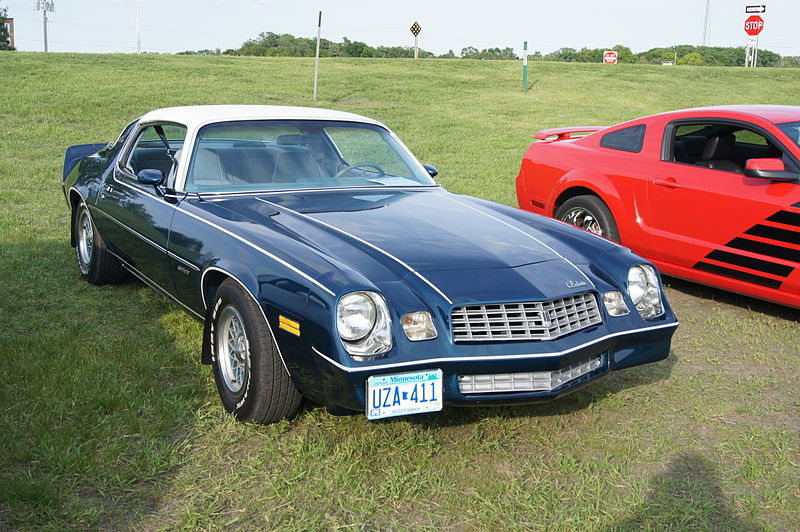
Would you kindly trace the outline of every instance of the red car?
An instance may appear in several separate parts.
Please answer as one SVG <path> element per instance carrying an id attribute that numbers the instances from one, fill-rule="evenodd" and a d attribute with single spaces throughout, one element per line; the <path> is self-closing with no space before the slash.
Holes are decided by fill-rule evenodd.
<path id="1" fill-rule="evenodd" d="M 608 127 L 571 127 L 539 131 L 524 157 L 516 184 L 520 208 L 553 217 L 623 244 L 656 264 L 666 274 L 800 309 L 800 106 L 738 105 L 681 110 L 659 114 Z"/>

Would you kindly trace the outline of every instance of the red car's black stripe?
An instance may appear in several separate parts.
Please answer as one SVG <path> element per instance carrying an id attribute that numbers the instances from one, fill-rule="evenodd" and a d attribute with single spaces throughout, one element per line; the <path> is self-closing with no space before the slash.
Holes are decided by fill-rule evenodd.
<path id="1" fill-rule="evenodd" d="M 726 245 L 728 247 L 751 252 L 766 256 L 800 263 L 800 250 L 793 249 L 762 242 L 741 238 L 737 237 Z"/>
<path id="2" fill-rule="evenodd" d="M 721 262 L 730 264 L 783 277 L 787 277 L 794 269 L 794 268 L 776 263 L 719 250 L 714 250 L 707 255 L 706 258 Z"/>
<path id="3" fill-rule="evenodd" d="M 767 238 L 774 240 L 786 242 L 792 244 L 800 245 L 800 232 L 783 229 L 762 225 L 759 224 L 745 231 L 745 234 Z"/>
<path id="4" fill-rule="evenodd" d="M 791 225 L 796 227 L 800 227 L 800 213 L 795 213 L 787 211 L 780 211 L 767 218 L 767 221 L 770 221 L 780 223 L 787 225 Z"/>
<path id="5" fill-rule="evenodd" d="M 780 287 L 783 281 L 781 281 L 752 274 L 700 261 L 693 268 L 710 273 L 767 287 L 776 289 Z"/>
<path id="6" fill-rule="evenodd" d="M 800 202 L 798 202 L 794 204 L 793 203 L 792 207 L 800 208 Z"/>

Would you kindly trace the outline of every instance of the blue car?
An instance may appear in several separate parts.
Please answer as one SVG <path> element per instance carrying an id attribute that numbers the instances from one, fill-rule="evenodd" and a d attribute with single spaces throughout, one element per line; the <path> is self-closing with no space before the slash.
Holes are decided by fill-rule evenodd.
<path id="1" fill-rule="evenodd" d="M 65 156 L 63 189 L 71 214 L 71 238 L 81 275 L 91 284 L 117 283 L 132 275 L 179 305 L 204 323 L 202 362 L 211 365 L 223 407 L 244 422 L 269 423 L 293 415 L 303 396 L 337 413 L 362 412 L 370 419 L 438 411 L 447 406 L 526 403 L 557 398 L 614 371 L 666 358 L 678 323 L 668 304 L 656 268 L 627 249 L 567 224 L 483 200 L 447 192 L 433 180 L 436 168 L 420 164 L 394 133 L 377 121 L 349 113 L 321 109 L 269 106 L 194 106 L 154 110 L 129 124 L 114 143 L 71 146 Z"/>

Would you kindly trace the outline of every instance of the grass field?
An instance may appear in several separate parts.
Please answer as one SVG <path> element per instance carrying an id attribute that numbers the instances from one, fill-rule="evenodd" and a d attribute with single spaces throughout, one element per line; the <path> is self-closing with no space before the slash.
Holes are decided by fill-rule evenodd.
<path id="1" fill-rule="evenodd" d="M 221 411 L 209 368 L 199 364 L 201 325 L 135 281 L 114 288 L 90 286 L 80 280 L 68 236 L 68 212 L 59 187 L 64 150 L 68 145 L 112 140 L 128 122 L 151 108 L 182 104 L 230 103 L 311 105 L 313 59 L 2 53 L 0 99 L 0 331 L 0 529 L 117 529 L 122 530 L 241 529 L 664 530 L 800 530 L 800 312 L 673 280 L 667 292 L 682 323 L 667 361 L 619 372 L 555 403 L 511 408 L 451 409 L 439 414 L 368 423 L 362 416 L 334 417 L 321 408 L 306 406 L 296 419 L 267 427 L 238 425 Z M 800 105 L 799 70 L 533 63 L 530 72 L 531 91 L 522 93 L 520 65 L 514 62 L 323 59 L 318 105 L 368 115 L 389 124 L 422 160 L 438 166 L 445 187 L 515 206 L 514 181 L 522 155 L 537 129 L 568 125 L 609 124 L 651 113 L 690 106 L 729 103 L 776 103 Z"/>

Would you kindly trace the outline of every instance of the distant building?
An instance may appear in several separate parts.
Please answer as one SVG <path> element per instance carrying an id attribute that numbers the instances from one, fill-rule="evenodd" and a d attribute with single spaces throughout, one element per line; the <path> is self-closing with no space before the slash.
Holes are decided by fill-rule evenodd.
<path id="1" fill-rule="evenodd" d="M 9 45 L 13 48 L 15 48 L 14 33 L 14 18 L 7 18 L 2 21 L 4 25 L 8 31 L 8 41 L 5 43 Z"/>

